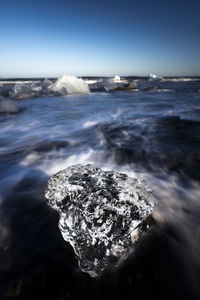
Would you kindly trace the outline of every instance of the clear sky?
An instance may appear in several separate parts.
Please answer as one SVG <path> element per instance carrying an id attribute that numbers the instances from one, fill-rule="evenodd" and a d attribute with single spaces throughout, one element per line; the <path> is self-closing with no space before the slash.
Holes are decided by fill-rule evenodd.
<path id="1" fill-rule="evenodd" d="M 161 75 L 200 75 L 200 0 L 195 0 L 186 1 L 182 0 L 97 0 L 33 0 L 1 0 L 0 5 L 0 77 L 51 77 L 69 74 L 80 76 L 93 75 L 146 75 L 150 73 Z"/>

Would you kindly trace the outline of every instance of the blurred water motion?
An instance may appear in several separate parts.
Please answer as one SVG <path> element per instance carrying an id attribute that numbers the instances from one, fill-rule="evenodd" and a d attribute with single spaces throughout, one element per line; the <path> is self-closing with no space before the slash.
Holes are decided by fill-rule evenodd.
<path id="1" fill-rule="evenodd" d="M 23 100 L 17 103 L 19 110 L 16 114 L 4 113 L 0 115 L 0 267 L 1 274 L 0 293 L 2 299 L 12 297 L 23 299 L 38 299 L 46 297 L 50 299 L 87 299 L 91 298 L 104 299 L 120 296 L 129 299 L 143 299 L 150 296 L 160 299 L 199 299 L 200 257 L 200 126 L 199 116 L 200 106 L 200 96 L 193 88 L 186 90 L 190 83 L 174 81 L 160 83 L 166 88 L 174 91 L 104 92 L 97 92 L 86 95 L 70 95 L 63 97 L 48 97 Z M 72 250 L 63 240 L 57 227 L 58 217 L 57 213 L 48 207 L 44 199 L 44 189 L 50 176 L 56 172 L 72 164 L 90 163 L 107 170 L 111 169 L 126 173 L 131 176 L 144 179 L 155 188 L 159 197 L 159 202 L 154 214 L 156 222 L 150 233 L 130 255 L 126 262 L 116 270 L 110 270 L 97 281 L 80 272 Z"/>

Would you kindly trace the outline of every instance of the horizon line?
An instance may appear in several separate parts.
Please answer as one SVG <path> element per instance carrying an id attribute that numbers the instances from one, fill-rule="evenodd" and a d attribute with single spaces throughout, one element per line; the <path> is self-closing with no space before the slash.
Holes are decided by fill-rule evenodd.
<path id="1" fill-rule="evenodd" d="M 132 77 L 143 78 L 148 77 L 149 75 L 150 74 L 146 75 L 110 75 L 112 76 L 104 75 L 86 75 L 82 76 L 78 75 L 71 75 L 80 78 L 89 78 L 87 77 L 94 78 L 104 77 L 108 78 L 118 76 L 122 78 Z M 26 76 L 20 77 L 15 77 L 17 76 L 9 77 L 11 76 L 5 77 L 0 77 L 0 80 L 5 80 L 9 79 L 10 80 L 19 79 L 23 80 L 28 79 L 54 79 L 62 77 L 64 74 L 63 75 L 55 76 L 40 76 L 28 77 L 30 76 L 24 77 Z M 200 78 L 200 75 L 163 75 L 163 76 L 161 75 L 162 78 L 177 78 L 175 77 L 182 78 Z M 66 74 L 68 75 L 70 75 L 71 74 Z M 158 76 L 160 76 L 159 74 Z"/>

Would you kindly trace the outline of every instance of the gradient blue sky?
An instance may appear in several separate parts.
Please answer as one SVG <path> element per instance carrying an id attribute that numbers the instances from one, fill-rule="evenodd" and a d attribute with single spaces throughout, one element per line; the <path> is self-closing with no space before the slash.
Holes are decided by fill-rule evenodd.
<path id="1" fill-rule="evenodd" d="M 101 0 L 97 1 L 83 0 L 66 1 L 62 0 L 35 1 L 11 0 L 1 0 L 0 5 L 0 77 L 52 77 L 64 74 L 71 74 L 80 76 L 93 75 L 145 75 L 152 73 L 163 75 L 200 75 L 200 1 L 168 0 L 163 1 L 127 0 Z"/>

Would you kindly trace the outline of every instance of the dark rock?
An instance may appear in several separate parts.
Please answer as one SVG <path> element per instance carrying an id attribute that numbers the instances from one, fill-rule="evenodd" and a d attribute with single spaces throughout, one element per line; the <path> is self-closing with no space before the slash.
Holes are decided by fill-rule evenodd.
<path id="1" fill-rule="evenodd" d="M 11 282 L 6 294 L 7 297 L 18 297 L 20 295 L 20 291 L 23 284 L 24 283 L 20 280 L 17 282 Z"/>
<path id="2" fill-rule="evenodd" d="M 143 181 L 128 177 L 127 175 L 112 171 L 107 172 L 90 165 L 83 166 L 79 165 L 69 167 L 57 173 L 49 180 L 45 195 L 50 205 L 59 211 L 60 215 L 59 227 L 64 239 L 71 244 L 78 258 L 81 270 L 88 273 L 93 277 L 100 275 L 105 269 L 111 265 L 113 261 L 118 261 L 123 260 L 132 243 L 135 243 L 143 233 L 149 227 L 147 219 L 151 215 L 156 199 L 152 191 Z"/>

